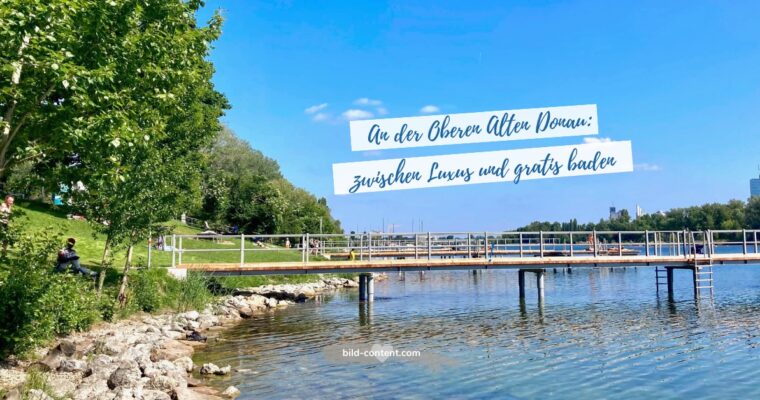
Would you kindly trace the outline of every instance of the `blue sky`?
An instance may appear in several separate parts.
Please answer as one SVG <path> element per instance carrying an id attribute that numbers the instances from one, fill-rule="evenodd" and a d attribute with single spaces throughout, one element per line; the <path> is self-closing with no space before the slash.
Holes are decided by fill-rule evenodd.
<path id="1" fill-rule="evenodd" d="M 227 22 L 211 56 L 217 70 L 214 82 L 233 104 L 223 122 L 258 149 L 279 161 L 284 175 L 295 184 L 325 198 L 346 230 L 387 229 L 408 232 L 422 220 L 425 230 L 505 230 L 536 220 L 566 220 L 576 216 L 582 223 L 605 217 L 609 206 L 649 211 L 749 197 L 749 178 L 757 177 L 760 160 L 760 23 L 760 2 L 729 2 L 457 1 L 324 1 L 210 1 L 199 17 L 204 20 L 213 9 L 222 9 Z M 594 103 L 598 105 L 600 137 L 633 141 L 634 173 L 504 183 L 333 196 L 331 164 L 342 162 L 582 143 L 580 137 L 351 153 L 348 117 L 371 114 L 376 117 L 420 116 L 424 106 L 433 106 L 443 114 Z"/>

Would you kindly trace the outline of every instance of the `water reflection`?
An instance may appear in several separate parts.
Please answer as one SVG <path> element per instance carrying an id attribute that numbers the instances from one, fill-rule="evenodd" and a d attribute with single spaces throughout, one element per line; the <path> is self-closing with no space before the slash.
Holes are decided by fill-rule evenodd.
<path id="1" fill-rule="evenodd" d="M 374 302 L 359 302 L 358 307 L 359 305 L 359 325 L 362 326 L 370 325 L 372 321 L 371 322 L 372 312 L 372 306 Z"/>
<path id="2" fill-rule="evenodd" d="M 211 378 L 211 382 L 222 387 L 232 383 L 243 391 L 243 398 L 399 397 L 410 398 L 446 397 L 471 398 L 582 398 L 586 397 L 677 398 L 693 396 L 701 398 L 758 397 L 760 342 L 757 320 L 760 315 L 760 271 L 745 267 L 716 267 L 716 298 L 694 299 L 689 275 L 677 273 L 674 298 L 656 290 L 653 269 L 643 268 L 611 271 L 579 269 L 545 274 L 545 299 L 539 302 L 535 295 L 536 279 L 527 279 L 529 298 L 519 300 L 516 273 L 504 271 L 407 273 L 403 281 L 394 276 L 375 283 L 376 302 L 359 303 L 356 293 L 348 292 L 322 297 L 313 302 L 253 318 L 228 331 L 196 356 L 196 362 L 211 361 L 245 371 L 225 378 Z M 457 361 L 433 371 L 418 364 L 390 359 L 381 363 L 360 365 L 325 359 L 323 348 L 345 342 L 391 345 L 396 349 L 415 350 Z"/>

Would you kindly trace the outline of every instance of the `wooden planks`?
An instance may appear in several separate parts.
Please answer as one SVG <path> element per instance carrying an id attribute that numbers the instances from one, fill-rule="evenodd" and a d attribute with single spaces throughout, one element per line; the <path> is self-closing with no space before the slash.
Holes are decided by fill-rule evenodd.
<path id="1" fill-rule="evenodd" d="M 579 256 L 575 257 L 509 257 L 486 259 L 394 259 L 343 261 L 330 260 L 326 261 L 251 263 L 241 265 L 237 263 L 221 264 L 184 264 L 177 266 L 180 268 L 214 274 L 249 275 L 298 274 L 348 272 L 369 272 L 433 270 L 502 269 L 557 268 L 570 267 L 607 267 L 652 266 L 688 267 L 694 265 L 694 256 L 602 256 L 598 257 Z M 713 263 L 760 263 L 760 254 L 713 255 Z"/>

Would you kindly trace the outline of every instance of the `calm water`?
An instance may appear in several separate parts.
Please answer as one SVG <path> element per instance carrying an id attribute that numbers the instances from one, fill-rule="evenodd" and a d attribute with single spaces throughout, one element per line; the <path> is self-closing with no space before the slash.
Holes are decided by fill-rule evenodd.
<path id="1" fill-rule="evenodd" d="M 210 384 L 223 388 L 232 383 L 243 392 L 242 398 L 529 398 L 575 399 L 580 398 L 760 398 L 760 266 L 715 267 L 715 301 L 693 301 L 690 271 L 676 271 L 676 301 L 668 302 L 666 294 L 656 295 L 653 268 L 630 268 L 618 271 L 575 269 L 570 273 L 548 271 L 543 305 L 536 301 L 535 282 L 530 278 L 526 304 L 520 306 L 516 271 L 450 272 L 407 273 L 404 281 L 395 273 L 376 285 L 376 300 L 369 309 L 357 302 L 358 293 L 348 291 L 251 319 L 228 331 L 195 357 L 197 363 L 210 361 L 242 370 L 227 377 L 209 379 Z M 390 358 L 383 362 L 352 363 L 330 356 L 330 349 L 343 343 L 390 345 L 399 350 L 420 350 L 422 359 Z"/>

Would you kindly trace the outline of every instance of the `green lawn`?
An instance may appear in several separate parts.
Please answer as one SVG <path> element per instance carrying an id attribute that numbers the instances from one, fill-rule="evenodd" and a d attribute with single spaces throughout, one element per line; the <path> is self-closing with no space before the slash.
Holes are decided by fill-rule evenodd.
<path id="1" fill-rule="evenodd" d="M 67 237 L 74 237 L 77 241 L 75 248 L 80 257 L 82 264 L 93 269 L 100 270 L 100 263 L 105 243 L 105 236 L 94 232 L 91 222 L 68 219 L 66 213 L 58 207 L 35 202 L 17 201 L 15 206 L 13 223 L 26 234 L 44 231 L 60 236 L 62 247 Z M 182 239 L 182 248 L 189 250 L 182 255 L 182 263 L 240 263 L 240 238 L 230 237 L 221 242 L 208 239 Z M 302 261 L 301 250 L 289 249 L 271 244 L 263 248 L 246 239 L 245 262 Z M 217 279 L 226 287 L 254 286 L 268 284 L 313 282 L 321 277 L 317 275 L 281 275 L 275 276 L 226 277 Z M 112 267 L 107 271 L 106 286 L 116 285 L 126 258 L 125 248 L 118 248 L 112 255 Z M 151 254 L 151 267 L 171 267 L 172 252 L 152 249 Z M 148 254 L 147 238 L 136 247 L 133 256 L 133 263 L 138 266 L 147 266 Z M 183 224 L 178 221 L 171 221 L 166 223 L 174 234 L 193 235 L 200 233 L 198 229 Z M 192 252 L 199 249 L 228 250 L 230 251 Z M 171 236 L 166 236 L 167 245 L 171 244 Z M 318 256 L 310 255 L 311 260 L 322 259 Z M 10 254 L 14 254 L 14 249 L 10 248 Z M 352 275 L 345 275 L 346 279 Z"/>
<path id="2" fill-rule="evenodd" d="M 69 236 L 77 240 L 76 249 L 84 265 L 95 266 L 100 264 L 105 244 L 105 236 L 94 232 L 91 222 L 68 219 L 64 211 L 51 205 L 19 201 L 15 206 L 14 224 L 27 233 L 46 231 L 61 236 L 61 246 Z M 189 250 L 182 255 L 182 263 L 236 263 L 240 262 L 240 238 L 226 238 L 221 242 L 208 239 L 195 239 L 183 238 L 181 248 Z M 301 251 L 270 245 L 262 249 L 247 239 L 245 246 L 245 262 L 302 261 Z M 167 267 L 171 265 L 172 252 L 153 249 L 151 253 L 151 266 Z M 136 265 L 147 265 L 148 257 L 147 237 L 134 249 L 133 260 Z M 172 233 L 191 235 L 201 233 L 198 229 L 182 224 L 178 221 L 170 221 L 166 225 L 171 227 Z M 126 257 L 125 248 L 118 248 L 112 255 L 112 265 L 119 266 L 124 264 Z M 167 245 L 171 244 L 171 236 L 166 236 Z M 197 250 L 217 250 L 206 252 L 197 252 Z"/>

